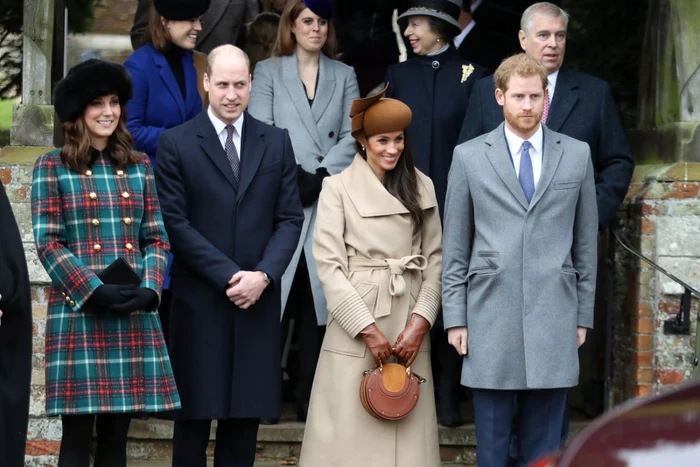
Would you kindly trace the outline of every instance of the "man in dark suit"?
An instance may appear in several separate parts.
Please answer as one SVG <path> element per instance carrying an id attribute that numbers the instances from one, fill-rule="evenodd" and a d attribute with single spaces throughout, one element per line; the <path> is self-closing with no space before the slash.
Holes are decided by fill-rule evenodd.
<path id="1" fill-rule="evenodd" d="M 173 467 L 205 467 L 211 420 L 218 419 L 215 467 L 252 467 L 255 459 L 257 432 L 260 418 L 271 418 L 278 413 L 281 396 L 280 365 L 280 281 L 298 243 L 304 218 L 296 181 L 296 162 L 287 132 L 258 121 L 246 113 L 251 85 L 249 61 L 244 52 L 233 46 L 222 46 L 210 52 L 204 84 L 211 105 L 195 118 L 162 134 L 158 144 L 156 178 L 165 223 L 175 258 L 171 270 L 173 290 L 170 330 L 170 357 L 183 408 L 176 416 L 173 443 Z"/>
<path id="2" fill-rule="evenodd" d="M 31 361 L 32 357 L 32 327 L 31 296 L 27 265 L 20 233 L 4 187 L 0 181 L 0 467 L 24 467 L 24 460 L 30 398 Z"/>
<path id="3" fill-rule="evenodd" d="M 483 66 L 492 72 L 498 67 L 502 60 L 519 51 L 519 44 L 516 36 L 508 36 L 498 31 L 492 30 L 484 23 L 475 20 L 471 9 L 477 4 L 478 0 L 469 1 L 463 3 L 459 21 L 462 31 L 454 40 L 454 44 L 463 58 L 469 61 Z"/>
<path id="4" fill-rule="evenodd" d="M 600 230 L 604 228 L 615 218 L 616 212 L 627 192 L 634 166 L 619 115 L 607 83 L 597 78 L 562 67 L 565 51 L 568 15 L 556 5 L 545 1 L 531 6 L 523 14 L 519 36 L 522 49 L 543 64 L 549 73 L 548 78 L 549 103 L 545 105 L 545 113 L 542 120 L 549 129 L 588 143 L 591 149 L 596 176 L 596 188 Z M 485 78 L 476 83 L 472 92 L 467 112 L 459 139 L 460 144 L 495 129 L 504 119 L 503 113 L 494 96 L 495 88 L 492 78 Z"/>
<path id="5" fill-rule="evenodd" d="M 253 19 L 258 14 L 259 8 L 257 0 L 212 0 L 209 8 L 202 19 L 202 30 L 197 39 L 196 49 L 201 52 L 207 54 L 214 48 L 220 45 L 231 44 L 240 46 L 245 37 L 245 25 Z M 134 22 L 130 32 L 132 46 L 134 50 L 145 44 L 145 34 L 153 0 L 138 0 L 137 10 L 134 17 Z"/>

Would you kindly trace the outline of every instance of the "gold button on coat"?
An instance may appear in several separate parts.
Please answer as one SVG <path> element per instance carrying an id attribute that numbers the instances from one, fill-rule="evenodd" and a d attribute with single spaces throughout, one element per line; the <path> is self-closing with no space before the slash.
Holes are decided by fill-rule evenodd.
<path id="1" fill-rule="evenodd" d="M 71 298 L 67 296 L 65 298 L 66 303 L 69 303 L 71 300 Z"/>
<path id="2" fill-rule="evenodd" d="M 132 221 L 132 219 L 128 217 L 124 219 L 124 223 L 127 225 L 131 225 Z"/>
<path id="3" fill-rule="evenodd" d="M 128 250 L 132 250 L 133 249 L 133 245 L 131 243 L 127 243 L 126 245 L 126 249 Z"/>
<path id="4" fill-rule="evenodd" d="M 76 302 L 72 301 L 70 301 L 70 306 L 75 306 L 76 304 Z"/>
<path id="5" fill-rule="evenodd" d="M 95 199 L 97 198 L 97 194 L 95 192 L 91 192 L 89 195 L 90 198 L 94 200 Z"/>
<path id="6" fill-rule="evenodd" d="M 87 170 L 85 173 L 85 175 L 89 177 L 93 175 L 91 174 L 93 174 L 91 170 Z"/>
<path id="7" fill-rule="evenodd" d="M 122 197 L 126 199 L 126 198 L 130 198 L 128 197 L 130 196 L 128 192 L 127 193 L 126 191 L 122 193 Z"/>
<path id="8" fill-rule="evenodd" d="M 93 218 L 92 223 L 94 226 L 98 226 L 100 225 L 100 221 L 98 219 L 94 219 Z"/>
<path id="9" fill-rule="evenodd" d="M 95 244 L 93 248 L 95 251 L 99 251 L 101 250 L 101 246 L 99 244 Z"/>

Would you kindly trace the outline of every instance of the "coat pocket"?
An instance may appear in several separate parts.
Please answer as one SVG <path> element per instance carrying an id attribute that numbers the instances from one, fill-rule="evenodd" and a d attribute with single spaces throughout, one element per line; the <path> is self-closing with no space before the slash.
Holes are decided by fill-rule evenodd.
<path id="1" fill-rule="evenodd" d="M 568 274 L 575 275 L 577 282 L 580 278 L 580 273 L 573 266 L 565 265 L 563 266 L 562 267 L 562 271 L 563 273 Z"/>
<path id="2" fill-rule="evenodd" d="M 580 180 L 572 180 L 574 181 L 570 181 L 556 182 L 554 185 L 554 189 L 557 190 L 561 190 L 574 189 L 580 186 L 581 182 Z"/>

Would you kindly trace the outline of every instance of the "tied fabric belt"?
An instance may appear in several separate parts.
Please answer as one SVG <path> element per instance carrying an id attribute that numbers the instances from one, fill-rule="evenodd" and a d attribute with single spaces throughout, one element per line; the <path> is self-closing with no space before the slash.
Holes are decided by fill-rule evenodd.
<path id="1" fill-rule="evenodd" d="M 375 315 L 375 319 L 389 315 L 391 311 L 391 297 L 400 297 L 406 293 L 406 282 L 403 276 L 406 270 L 412 270 L 423 271 L 427 266 L 427 259 L 421 255 L 405 256 L 400 259 L 375 259 L 356 256 L 350 257 L 348 265 L 350 272 L 354 272 L 366 270 L 372 270 L 387 269 L 389 274 L 382 277 L 378 286 L 378 300 Z M 387 286 L 389 290 L 389 294 L 383 293 Z"/>

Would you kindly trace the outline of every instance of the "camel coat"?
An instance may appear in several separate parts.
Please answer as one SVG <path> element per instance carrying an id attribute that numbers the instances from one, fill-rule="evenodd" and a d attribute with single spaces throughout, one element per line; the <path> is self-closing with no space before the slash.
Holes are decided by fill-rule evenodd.
<path id="1" fill-rule="evenodd" d="M 328 304 L 329 320 L 315 376 L 300 460 L 300 467 L 436 467 L 440 465 L 438 434 L 431 369 L 429 332 L 425 337 L 411 370 L 429 380 L 420 386 L 420 399 L 414 410 L 403 420 L 392 422 L 373 418 L 361 407 L 359 389 L 363 371 L 375 367 L 372 356 L 358 333 L 374 322 L 393 344 L 413 313 L 419 314 L 433 324 L 438 313 L 441 297 L 442 239 L 436 196 L 431 180 L 418 171 L 420 202 L 426 216 L 421 231 L 413 233 L 412 221 L 408 211 L 399 200 L 389 194 L 363 159 L 357 154 L 351 166 L 339 174 L 325 179 L 318 206 L 318 216 L 313 239 L 313 253 Z"/>

